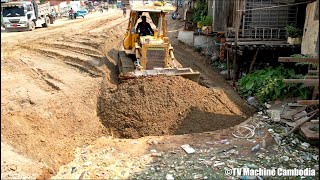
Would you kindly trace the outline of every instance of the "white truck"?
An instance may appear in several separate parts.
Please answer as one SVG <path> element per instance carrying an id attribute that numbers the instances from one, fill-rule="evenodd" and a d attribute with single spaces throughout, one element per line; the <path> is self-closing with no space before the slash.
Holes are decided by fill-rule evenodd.
<path id="1" fill-rule="evenodd" d="M 18 0 L 20 1 L 15 1 L 6 3 L 2 3 L 1 5 L 3 17 L 3 22 L 4 28 L 8 31 L 23 31 L 28 30 L 32 31 L 33 30 L 38 26 L 47 27 L 51 24 L 53 24 L 54 19 L 51 13 L 50 3 L 48 2 L 44 4 L 40 5 L 39 5 L 33 0 L 32 2 L 30 1 L 24 1 Z"/>

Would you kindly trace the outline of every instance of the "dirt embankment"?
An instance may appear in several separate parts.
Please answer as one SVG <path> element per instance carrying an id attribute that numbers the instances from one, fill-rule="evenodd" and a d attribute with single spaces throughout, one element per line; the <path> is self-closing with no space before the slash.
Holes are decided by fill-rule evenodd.
<path id="1" fill-rule="evenodd" d="M 16 151 L 30 158 L 35 162 L 53 170 L 43 170 L 41 178 L 49 178 L 62 165 L 72 160 L 74 148 L 83 146 L 106 134 L 105 130 L 96 113 L 97 97 L 101 82 L 104 78 L 111 82 L 116 80 L 114 75 L 115 61 L 109 56 L 114 54 L 114 48 L 120 43 L 126 27 L 127 19 L 123 18 L 120 10 L 119 13 L 103 15 L 98 18 L 86 19 L 59 27 L 50 27 L 46 30 L 38 29 L 33 32 L 21 32 L 24 37 L 17 31 L 17 37 L 11 35 L 6 38 L 1 38 L 1 85 L 2 98 L 1 103 L 1 140 L 13 146 Z M 6 173 L 12 176 L 0 176 L 4 178 L 22 178 L 17 171 Z"/>
<path id="2" fill-rule="evenodd" d="M 106 90 L 99 100 L 99 109 L 101 119 L 104 125 L 113 129 L 116 136 L 131 138 L 138 138 L 143 136 L 177 134 L 197 133 L 222 129 L 238 124 L 244 120 L 242 112 L 239 109 L 233 102 L 229 100 L 222 90 L 216 89 L 209 89 L 189 80 L 178 76 L 172 77 L 159 76 L 157 77 L 151 77 L 132 80 L 119 85 L 116 90 Z"/>

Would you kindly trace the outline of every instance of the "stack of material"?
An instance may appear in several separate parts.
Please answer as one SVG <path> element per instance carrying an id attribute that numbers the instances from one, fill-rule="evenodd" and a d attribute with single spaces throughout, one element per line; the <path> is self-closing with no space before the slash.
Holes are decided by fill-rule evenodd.
<path id="1" fill-rule="evenodd" d="M 316 66 L 316 69 L 312 69 L 312 66 L 309 67 L 307 75 L 302 79 L 283 79 L 283 83 L 302 83 L 306 86 L 314 87 L 313 90 L 312 100 L 300 100 L 297 104 L 301 106 L 289 114 L 289 118 L 291 115 L 291 120 L 296 123 L 291 131 L 287 133 L 287 136 L 299 128 L 303 136 L 307 139 L 319 139 L 319 121 L 311 121 L 314 123 L 310 123 L 304 124 L 311 120 L 315 117 L 319 117 L 319 62 L 319 58 L 312 58 L 300 57 L 296 58 L 292 57 L 279 57 L 279 62 L 304 63 L 310 63 Z M 308 108 L 309 110 L 303 111 Z M 318 128 L 314 128 L 314 126 L 317 127 Z"/>
<path id="2" fill-rule="evenodd" d="M 319 139 L 319 121 L 320 120 L 316 119 L 319 115 L 319 105 L 301 105 L 297 103 L 293 104 L 289 104 L 285 105 L 287 106 L 283 106 L 282 112 L 280 113 L 281 119 L 280 121 L 285 123 L 288 125 L 294 127 L 285 135 L 287 136 L 294 132 L 295 130 L 300 129 L 300 134 L 308 140 L 314 140 Z"/>

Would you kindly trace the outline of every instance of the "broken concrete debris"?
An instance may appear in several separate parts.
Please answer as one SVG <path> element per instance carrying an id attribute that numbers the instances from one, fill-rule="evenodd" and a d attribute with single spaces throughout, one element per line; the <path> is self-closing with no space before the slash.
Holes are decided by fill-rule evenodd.
<path id="1" fill-rule="evenodd" d="M 221 142 L 219 143 L 224 144 L 229 144 L 229 143 L 228 139 L 224 139 L 219 141 Z"/>
<path id="2" fill-rule="evenodd" d="M 280 110 L 267 110 L 267 112 L 269 115 L 271 119 L 272 120 L 276 122 L 279 122 L 281 119 L 280 114 Z"/>
<path id="3" fill-rule="evenodd" d="M 301 144 L 301 148 L 306 149 L 308 149 L 310 146 L 310 144 L 306 142 L 305 142 Z"/>
<path id="4" fill-rule="evenodd" d="M 184 151 L 185 150 L 186 153 L 190 154 L 195 153 L 195 150 L 188 144 L 183 144 L 185 145 L 181 145 L 181 147 Z"/>
<path id="5" fill-rule="evenodd" d="M 153 149 L 151 149 L 150 152 L 153 153 L 157 153 L 157 150 Z"/>
<path id="6" fill-rule="evenodd" d="M 221 166 L 225 164 L 225 162 L 217 161 L 215 161 L 213 165 L 213 167 Z"/>
<path id="7" fill-rule="evenodd" d="M 264 138 L 261 143 L 261 148 L 266 149 L 266 142 Z"/>
<path id="8" fill-rule="evenodd" d="M 255 146 L 251 148 L 251 151 L 254 152 L 258 151 L 260 148 L 260 144 L 259 144 L 255 145 Z"/>
<path id="9" fill-rule="evenodd" d="M 174 178 L 172 174 L 167 174 L 166 176 L 166 180 L 174 180 Z"/>

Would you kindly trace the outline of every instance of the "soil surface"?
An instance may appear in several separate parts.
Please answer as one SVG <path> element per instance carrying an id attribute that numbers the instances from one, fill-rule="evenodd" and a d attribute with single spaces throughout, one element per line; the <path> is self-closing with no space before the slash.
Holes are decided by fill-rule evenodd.
<path id="1" fill-rule="evenodd" d="M 1 97 L 1 132 L 2 140 L 12 146 L 15 152 L 24 154 L 37 163 L 45 165 L 54 173 L 62 165 L 72 160 L 74 148 L 91 142 L 107 132 L 96 113 L 97 99 L 101 81 L 105 78 L 110 82 L 116 83 L 116 76 L 112 77 L 115 66 L 108 58 L 113 49 L 120 41 L 119 37 L 124 33 L 127 21 L 118 10 L 112 10 L 107 13 L 93 14 L 83 19 L 61 22 L 48 28 L 39 28 L 32 32 L 2 33 L 1 42 Z M 41 170 L 35 167 L 34 171 L 41 175 Z M 5 176 L 2 178 L 11 178 Z"/>
<path id="2" fill-rule="evenodd" d="M 236 105 L 225 95 L 221 89 L 209 89 L 192 81 L 179 76 L 173 77 L 158 76 L 131 80 L 119 85 L 117 89 L 113 92 L 108 91 L 104 93 L 104 96 L 100 96 L 99 102 L 100 118 L 106 126 L 117 130 L 113 134 L 120 134 L 120 137 L 131 138 L 138 138 L 143 136 L 177 134 L 197 133 L 222 129 L 238 124 L 244 120 L 242 113 Z"/>
<path id="3" fill-rule="evenodd" d="M 125 121 L 119 121 L 125 115 L 109 112 L 126 103 L 114 104 L 118 93 L 120 99 L 135 100 L 140 96 L 129 97 L 123 90 L 128 84 L 120 85 L 117 91 L 118 82 L 117 78 L 116 57 L 127 27 L 128 18 L 123 18 L 121 10 L 111 10 L 106 13 L 98 13 L 89 15 L 85 18 L 72 21 L 60 20 L 48 28 L 38 28 L 34 31 L 28 32 L 1 33 L 1 138 L 2 143 L 7 143 L 10 150 L 1 149 L 1 154 L 20 154 L 13 159 L 1 164 L 3 171 L 0 178 L 32 178 L 47 179 L 58 172 L 58 168 L 74 159 L 74 150 L 78 147 L 82 147 L 103 136 L 110 137 L 114 136 L 110 123 L 117 123 L 106 121 L 106 117 L 98 113 L 99 99 L 104 100 L 104 108 L 115 121 L 122 122 L 120 129 L 125 129 L 129 118 Z M 217 87 L 221 89 L 213 91 L 177 77 L 173 82 L 181 81 L 187 84 L 176 84 L 174 90 L 163 81 L 162 85 L 165 89 L 161 90 L 159 86 L 147 80 L 146 85 L 154 85 L 155 88 L 149 87 L 146 92 L 151 93 L 157 91 L 161 92 L 158 98 L 162 98 L 161 103 L 174 103 L 167 96 L 161 93 L 170 90 L 174 91 L 175 101 L 185 103 L 180 107 L 169 105 L 175 109 L 164 108 L 161 112 L 171 112 L 154 115 L 152 122 L 165 122 L 162 118 L 168 118 L 173 127 L 163 126 L 165 133 L 156 128 L 149 128 L 158 135 L 165 134 L 182 134 L 190 132 L 200 132 L 224 128 L 240 122 L 245 118 L 251 115 L 252 110 L 232 89 L 219 74 L 214 72 L 207 62 L 208 57 L 202 56 L 189 47 L 176 41 L 177 31 L 183 27 L 181 22 L 169 20 L 169 34 L 172 39 L 175 56 L 182 65 L 200 71 L 201 75 L 201 83 L 207 87 Z M 143 125 L 136 129 L 119 135 L 123 137 L 138 137 L 153 134 L 144 129 L 148 127 Z M 146 109 L 127 110 L 118 108 L 119 113 L 148 112 L 137 115 L 142 115 L 143 120 L 150 119 L 151 115 Z M 189 128 L 192 121 L 207 122 L 212 117 L 216 118 L 211 124 L 215 126 L 209 127 L 202 124 Z M 227 122 L 221 127 L 216 126 L 217 118 L 220 112 Z M 205 107 L 204 97 L 208 97 L 207 104 L 218 102 L 217 107 Z M 214 92 L 220 94 L 226 102 L 219 102 Z M 138 84 L 129 88 L 133 91 L 142 86 Z M 125 108 L 132 108 L 135 102 L 131 101 Z M 184 92 L 182 88 L 178 90 L 178 86 L 186 88 L 191 92 Z M 107 97 L 105 93 L 108 89 L 112 91 Z M 140 118 L 134 117 L 131 121 L 136 121 Z M 200 93 L 191 97 L 192 92 Z M 225 116 L 235 116 L 234 120 Z M 157 101 L 151 103 L 157 106 Z M 138 95 L 142 91 L 134 92 Z M 167 104 L 160 104 L 159 108 Z M 142 103 L 144 99 L 137 101 Z M 196 107 L 192 108 L 195 102 Z"/>

